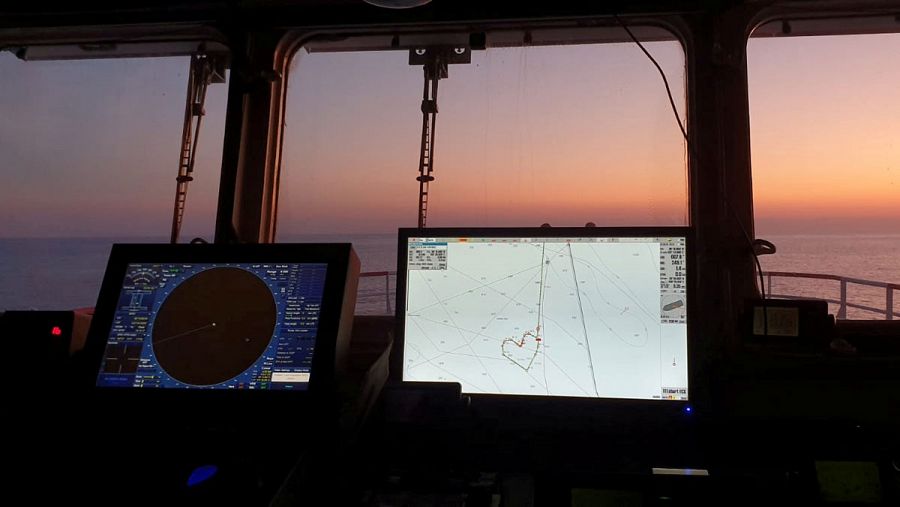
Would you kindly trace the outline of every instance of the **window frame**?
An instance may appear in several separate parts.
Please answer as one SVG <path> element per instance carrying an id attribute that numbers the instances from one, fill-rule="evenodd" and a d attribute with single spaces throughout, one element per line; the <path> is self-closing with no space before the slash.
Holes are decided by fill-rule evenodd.
<path id="1" fill-rule="evenodd" d="M 226 58 L 226 68 L 231 70 L 235 54 L 229 39 L 222 31 L 208 24 L 187 23 L 173 24 L 151 24 L 142 25 L 84 26 L 45 28 L 0 29 L 0 51 L 8 50 L 23 61 L 82 61 L 102 59 L 131 59 L 173 57 L 188 57 L 199 52 Z M 219 179 L 216 213 L 217 230 L 223 197 L 233 193 L 224 178 L 228 151 L 226 143 L 230 126 L 228 119 L 235 79 L 233 75 L 226 82 L 228 87 L 226 108 L 225 134 L 223 138 L 223 155 L 218 174 L 210 175 Z"/>
<path id="2" fill-rule="evenodd" d="M 892 11 L 889 7 L 865 9 L 865 13 L 836 9 L 819 12 L 796 10 L 776 5 L 759 11 L 748 23 L 748 29 L 744 49 L 746 56 L 751 38 L 781 38 L 823 36 L 843 36 L 889 34 L 900 34 L 899 14 L 895 7 Z M 900 295 L 900 291 L 891 288 L 893 283 L 874 280 L 885 286 L 875 286 L 886 290 L 884 319 L 873 318 L 861 319 L 846 319 L 846 313 L 848 308 L 847 285 L 854 278 L 837 275 L 825 275 L 832 281 L 840 281 L 840 300 L 828 299 L 829 303 L 837 304 L 839 309 L 836 319 L 840 321 L 852 321 L 877 323 L 887 320 L 894 320 L 893 303 L 894 291 Z M 752 156 L 748 154 L 752 190 L 753 166 Z M 752 150 L 752 131 L 748 131 L 748 143 Z M 856 308 L 871 314 L 880 314 L 869 309 Z M 771 274 L 765 285 L 768 291 L 771 285 Z M 749 81 L 747 81 L 748 109 L 749 115 Z M 754 210 L 752 218 L 755 222 L 756 216 Z"/>
<path id="3" fill-rule="evenodd" d="M 490 44 L 486 47 L 521 47 L 527 44 L 511 44 L 514 34 L 545 32 L 548 36 L 544 44 L 534 42 L 530 45 L 568 45 L 562 39 L 567 33 L 581 36 L 573 44 L 633 42 L 624 32 L 615 37 L 610 34 L 622 25 L 613 17 L 591 17 L 565 20 L 482 23 L 478 25 L 441 25 L 438 30 L 427 24 L 395 27 L 359 28 L 340 30 L 309 30 L 297 29 L 286 32 L 276 51 L 277 72 L 280 76 L 272 96 L 277 97 L 277 118 L 270 123 L 278 126 L 277 134 L 270 135 L 269 150 L 278 154 L 271 158 L 265 169 L 267 178 L 273 185 L 267 185 L 266 208 L 262 211 L 268 218 L 265 241 L 275 242 L 278 210 L 278 201 L 287 97 L 292 64 L 299 52 L 309 45 L 338 42 L 339 51 L 361 51 L 408 50 L 433 41 L 449 41 L 459 44 L 467 44 L 471 33 L 484 32 L 499 36 L 500 44 Z M 669 40 L 679 42 L 684 56 L 684 109 L 686 113 L 682 121 L 687 132 L 691 137 L 690 118 L 690 54 L 691 40 L 687 26 L 679 16 L 623 16 L 621 22 L 627 24 L 639 38 L 643 30 L 667 32 L 670 37 L 645 39 L 641 41 Z M 694 159 L 687 144 L 685 157 L 687 227 L 696 221 L 691 205 L 693 201 Z M 355 39 L 365 39 L 368 44 L 353 45 L 346 42 Z M 606 36 L 600 38 L 588 36 L 595 32 Z M 677 129 L 676 118 L 672 117 L 672 127 Z M 665 94 L 661 81 L 659 93 Z"/>

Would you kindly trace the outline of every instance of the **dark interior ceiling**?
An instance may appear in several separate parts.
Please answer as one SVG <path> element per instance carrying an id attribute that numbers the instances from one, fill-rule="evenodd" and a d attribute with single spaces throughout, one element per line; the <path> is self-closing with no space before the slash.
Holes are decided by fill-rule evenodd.
<path id="1" fill-rule="evenodd" d="M 427 5 L 410 9 L 398 10 L 376 7 L 359 0 L 42 0 L 19 1 L 0 0 L 0 28 L 15 41 L 16 35 L 45 33 L 45 29 L 65 30 L 72 27 L 114 27 L 118 30 L 134 29 L 135 25 L 200 24 L 228 32 L 233 27 L 239 32 L 294 27 L 337 27 L 445 23 L 473 23 L 495 21 L 586 17 L 592 16 L 691 13 L 713 14 L 732 9 L 743 9 L 747 12 L 773 7 L 794 19 L 820 20 L 806 31 L 818 34 L 843 32 L 843 21 L 835 20 L 823 27 L 821 18 L 841 18 L 877 14 L 886 17 L 879 26 L 854 27 L 858 31 L 895 31 L 900 15 L 900 0 L 531 0 L 433 0 Z M 776 28 L 764 35 L 785 35 Z"/>
<path id="2" fill-rule="evenodd" d="M 590 2 L 567 0 L 433 0 L 430 4 L 413 9 L 395 10 L 376 7 L 359 0 L 83 0 L 76 1 L 32 0 L 17 2 L 0 2 L 0 26 L 9 28 L 18 27 L 61 26 L 189 21 L 220 21 L 239 20 L 243 23 L 302 25 L 419 22 L 464 21 L 559 17 L 586 15 L 678 12 L 720 9 L 742 3 L 759 3 L 759 0 L 595 0 Z"/>
<path id="3" fill-rule="evenodd" d="M 744 19 L 752 19 L 756 13 L 766 12 L 756 21 L 771 21 L 754 32 L 754 36 L 819 35 L 849 33 L 879 33 L 900 31 L 900 0 L 512 0 L 433 0 L 425 6 L 400 10 L 377 7 L 360 0 L 40 0 L 22 1 L 0 0 L 0 43 L 12 46 L 92 40 L 116 40 L 123 37 L 153 37 L 163 26 L 169 39 L 173 30 L 182 30 L 181 37 L 195 36 L 204 30 L 226 38 L 252 31 L 264 32 L 289 28 L 328 27 L 338 28 L 419 26 L 426 30 L 429 25 L 464 25 L 470 29 L 482 29 L 487 22 L 522 21 L 601 17 L 616 14 L 632 16 L 678 14 L 712 15 L 735 12 Z M 790 31 L 781 23 L 790 19 Z"/>
<path id="4" fill-rule="evenodd" d="M 775 15 L 774 20 L 791 19 L 793 35 L 816 35 L 845 33 L 896 32 L 900 23 L 900 0 L 551 0 L 433 0 L 425 6 L 400 10 L 376 7 L 361 0 L 43 0 L 18 1 L 0 0 L 0 42 L 16 43 L 53 33 L 75 37 L 85 30 L 95 35 L 115 36 L 125 32 L 169 25 L 202 26 L 225 33 L 286 28 L 425 25 L 434 24 L 465 24 L 475 28 L 482 22 L 608 16 L 612 14 L 633 15 L 687 14 L 692 13 L 714 14 L 731 10 L 742 10 L 745 16 L 763 10 Z M 788 34 L 780 24 L 757 32 L 756 36 L 783 36 Z M 862 17 L 880 16 L 865 22 Z M 71 30 L 82 26 L 77 33 Z"/>

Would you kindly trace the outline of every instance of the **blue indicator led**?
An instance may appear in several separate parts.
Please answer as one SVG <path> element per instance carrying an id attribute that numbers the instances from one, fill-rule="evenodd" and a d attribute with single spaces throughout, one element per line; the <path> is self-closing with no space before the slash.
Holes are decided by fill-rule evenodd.
<path id="1" fill-rule="evenodd" d="M 213 477 L 217 472 L 219 468 L 215 465 L 204 465 L 199 467 L 198 467 L 192 471 L 187 481 L 187 486 L 192 487 L 202 483 Z"/>
<path id="2" fill-rule="evenodd" d="M 684 410 L 685 412 L 689 414 L 692 413 L 692 407 L 690 406 L 686 406 Z"/>

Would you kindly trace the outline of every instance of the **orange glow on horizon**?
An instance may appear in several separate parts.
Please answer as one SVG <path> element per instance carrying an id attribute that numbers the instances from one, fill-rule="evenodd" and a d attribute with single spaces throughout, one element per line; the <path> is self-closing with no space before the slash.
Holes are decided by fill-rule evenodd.
<path id="1" fill-rule="evenodd" d="M 563 47 L 495 48 L 473 54 L 472 64 L 453 66 L 440 86 L 434 177 L 429 193 L 428 226 L 535 226 L 545 223 L 580 226 L 591 220 L 599 225 L 678 225 L 687 223 L 686 150 L 655 67 L 630 43 Z M 416 181 L 421 123 L 422 68 L 409 66 L 404 52 L 379 53 L 305 54 L 294 70 L 296 78 L 289 90 L 286 138 L 280 200 L 279 228 L 283 233 L 383 230 L 416 224 L 418 185 Z M 668 73 L 678 107 L 684 112 L 684 54 L 678 42 L 655 42 L 648 45 Z M 320 190 L 337 189 L 337 195 Z M 368 79 L 357 79 L 362 71 Z"/>
<path id="2" fill-rule="evenodd" d="M 862 229 L 876 222 L 886 231 L 900 232 L 900 106 L 896 86 L 900 78 L 895 56 L 900 53 L 900 33 L 854 36 L 751 39 L 748 44 L 748 59 L 754 204 L 757 217 L 772 223 L 782 220 L 828 218 L 848 224 L 855 220 Z"/>
<path id="3" fill-rule="evenodd" d="M 493 48 L 473 55 L 471 65 L 453 66 L 440 87 L 435 179 L 430 192 L 429 225 L 460 226 L 553 225 L 678 225 L 688 223 L 685 147 L 655 68 L 632 44 Z M 176 58 L 107 60 L 76 62 L 22 62 L 9 53 L 0 55 L 0 72 L 10 92 L 0 98 L 8 119 L 0 144 L 8 170 L 0 196 L 1 236 L 41 236 L 166 235 L 170 227 L 183 99 L 185 60 Z M 802 221 L 801 232 L 827 218 L 852 232 L 860 224 L 900 233 L 900 65 L 900 33 L 851 36 L 752 39 L 747 43 L 754 211 L 763 231 L 775 224 Z M 302 53 L 290 76 L 277 227 L 283 233 L 386 232 L 416 224 L 417 172 L 421 119 L 422 70 L 408 65 L 405 51 L 370 53 Z M 197 167 L 188 198 L 185 235 L 212 235 L 221 162 L 226 86 L 211 86 Z M 668 75 L 678 108 L 684 113 L 684 55 L 677 41 L 647 44 Z"/>

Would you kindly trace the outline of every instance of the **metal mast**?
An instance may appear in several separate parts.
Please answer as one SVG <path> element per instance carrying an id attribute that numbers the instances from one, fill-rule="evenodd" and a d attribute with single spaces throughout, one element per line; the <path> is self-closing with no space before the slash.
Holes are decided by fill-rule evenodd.
<path id="1" fill-rule="evenodd" d="M 171 243 L 177 243 L 183 219 L 188 185 L 193 179 L 192 175 L 194 167 L 201 122 L 205 113 L 204 106 L 208 84 L 225 82 L 223 62 L 219 61 L 216 57 L 203 54 L 193 54 L 191 58 L 188 80 L 183 129 L 179 161 L 171 235 Z"/>
<path id="2" fill-rule="evenodd" d="M 455 63 L 468 63 L 472 60 L 470 48 L 464 47 L 437 46 L 410 50 L 409 65 L 423 65 L 424 73 L 424 80 L 423 99 L 421 105 L 422 117 L 422 130 L 419 163 L 419 174 L 416 179 L 419 184 L 418 228 L 426 228 L 429 194 L 429 184 L 435 179 L 433 175 L 434 166 L 435 129 L 438 110 L 437 97 L 439 80 L 448 77 L 448 64 Z"/>
<path id="3" fill-rule="evenodd" d="M 434 180 L 433 169 L 436 118 L 438 113 L 437 96 L 439 79 L 447 77 L 447 64 L 438 54 L 430 62 L 424 65 L 424 87 L 421 108 L 423 115 L 419 168 L 419 175 L 416 179 L 419 183 L 419 195 L 418 228 L 426 228 L 429 183 Z"/>

